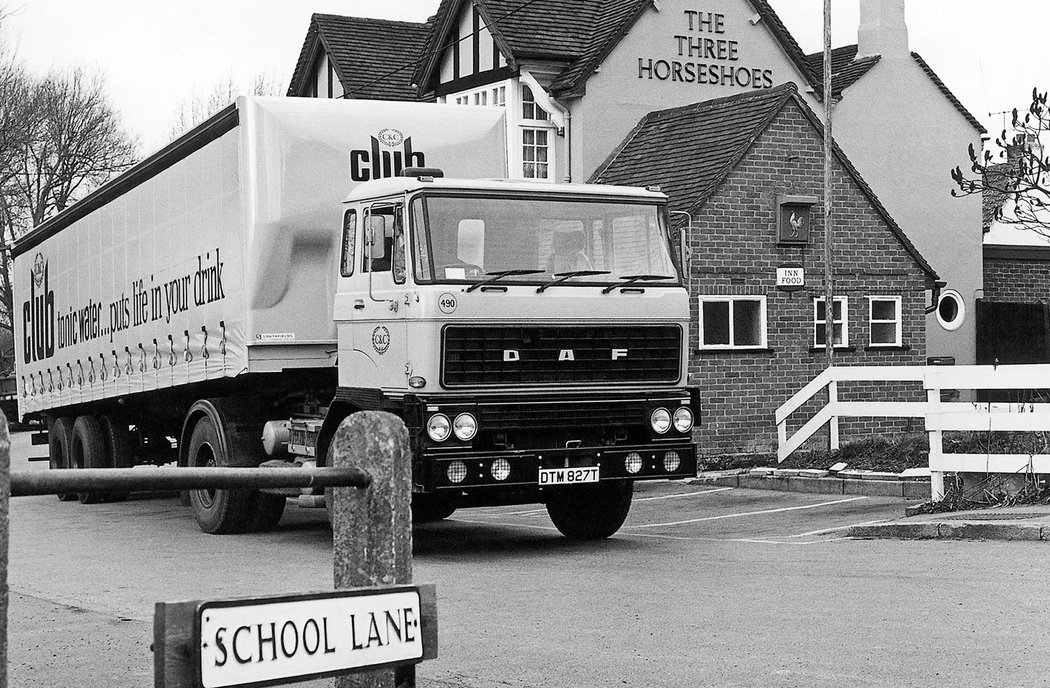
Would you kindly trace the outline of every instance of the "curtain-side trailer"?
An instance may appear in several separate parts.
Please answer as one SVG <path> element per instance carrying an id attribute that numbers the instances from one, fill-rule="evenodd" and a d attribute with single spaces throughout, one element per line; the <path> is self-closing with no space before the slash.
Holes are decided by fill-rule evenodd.
<path id="1" fill-rule="evenodd" d="M 543 502 L 561 532 L 576 538 L 606 537 L 620 527 L 630 505 L 633 480 L 689 476 L 697 464 L 691 436 L 697 402 L 684 384 L 688 302 L 668 235 L 664 195 L 640 189 L 445 178 L 431 166 L 461 177 L 500 177 L 506 173 L 506 125 L 501 109 L 379 102 L 245 98 L 23 238 L 14 249 L 16 369 L 22 411 L 47 420 L 52 467 L 102 467 L 178 461 L 180 465 L 257 466 L 268 461 L 324 466 L 334 429 L 348 414 L 369 409 L 389 410 L 405 419 L 413 441 L 414 511 L 418 518 L 440 518 L 462 505 Z M 290 496 L 286 491 L 200 491 L 188 493 L 195 517 L 207 533 L 274 528 Z M 324 505 L 323 495 L 298 495 L 300 505 Z M 102 495 L 59 495 L 90 503 Z"/>

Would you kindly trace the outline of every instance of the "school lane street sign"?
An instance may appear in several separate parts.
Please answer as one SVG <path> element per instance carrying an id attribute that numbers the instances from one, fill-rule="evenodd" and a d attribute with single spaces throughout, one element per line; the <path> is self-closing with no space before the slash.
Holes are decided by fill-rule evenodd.
<path id="1" fill-rule="evenodd" d="M 303 680 L 348 674 L 362 670 L 416 663 L 436 656 L 437 649 L 435 588 L 431 585 L 371 588 L 311 594 L 188 603 L 193 605 L 192 632 L 188 645 L 193 659 L 194 684 L 203 688 L 279 685 Z M 176 636 L 179 632 L 169 622 L 170 629 Z"/>

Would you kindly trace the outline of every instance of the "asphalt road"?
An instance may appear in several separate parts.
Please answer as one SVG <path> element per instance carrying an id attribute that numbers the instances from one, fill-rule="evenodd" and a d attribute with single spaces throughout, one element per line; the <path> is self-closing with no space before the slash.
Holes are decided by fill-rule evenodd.
<path id="1" fill-rule="evenodd" d="M 440 658 L 418 667 L 420 688 L 501 688 L 653 686 L 1039 686 L 1048 683 L 1042 660 L 1048 643 L 1043 603 L 1050 587 L 1046 573 L 1050 548 L 1038 542 L 856 541 L 843 538 L 845 526 L 899 517 L 904 503 L 888 499 L 767 492 L 693 486 L 681 482 L 640 484 L 627 525 L 609 541 L 579 544 L 561 539 L 541 509 L 518 507 L 461 511 L 445 522 L 418 527 L 415 532 L 415 579 L 438 585 Z M 84 506 L 47 497 L 15 498 L 12 503 L 10 673 L 12 686 L 142 687 L 152 683 L 152 610 L 156 601 L 222 598 L 331 589 L 331 539 L 323 511 L 290 508 L 277 533 L 212 537 L 199 532 L 190 512 L 170 496 L 138 497 L 125 503 Z M 14 470 L 42 469 L 24 459 L 45 450 L 28 446 L 27 435 L 14 436 Z"/>

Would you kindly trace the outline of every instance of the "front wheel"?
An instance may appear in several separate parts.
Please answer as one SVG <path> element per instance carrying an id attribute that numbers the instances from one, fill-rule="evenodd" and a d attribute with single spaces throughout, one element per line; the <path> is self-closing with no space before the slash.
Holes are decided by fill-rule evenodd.
<path id="1" fill-rule="evenodd" d="M 576 540 L 598 540 L 607 538 L 616 533 L 625 521 L 629 512 L 633 496 L 633 481 L 614 481 L 560 488 L 552 492 L 547 500 L 546 506 L 550 519 L 559 531 L 568 538 Z"/>
<path id="2" fill-rule="evenodd" d="M 212 534 L 239 533 L 248 530 L 251 524 L 253 494 L 251 490 L 194 490 L 189 493 L 191 507 L 195 518 L 202 531 Z M 218 432 L 212 419 L 206 416 L 198 420 L 191 435 L 188 450 L 188 466 L 193 467 L 224 467 L 229 465 L 229 460 L 220 444 Z"/>

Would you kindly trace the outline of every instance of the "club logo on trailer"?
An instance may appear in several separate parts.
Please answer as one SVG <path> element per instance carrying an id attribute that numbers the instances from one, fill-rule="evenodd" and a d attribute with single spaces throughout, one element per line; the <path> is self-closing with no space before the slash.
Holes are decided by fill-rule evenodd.
<path id="1" fill-rule="evenodd" d="M 391 341 L 390 334 L 387 328 L 383 326 L 378 326 L 373 330 L 372 340 L 372 344 L 375 351 L 380 355 L 385 354 L 389 347 Z"/>
<path id="2" fill-rule="evenodd" d="M 50 289 L 48 273 L 49 269 L 48 262 L 39 251 L 34 258 L 30 282 L 30 297 L 22 305 L 23 323 L 23 345 L 24 363 L 29 363 L 47 359 L 53 356 L 55 351 L 55 303 L 54 292 Z"/>
<path id="3" fill-rule="evenodd" d="M 426 167 L 425 153 L 413 149 L 412 138 L 404 135 L 402 131 L 387 127 L 370 137 L 370 145 L 368 149 L 355 149 L 350 152 L 350 167 L 351 179 L 356 182 L 361 182 L 397 176 L 407 167 Z"/>

